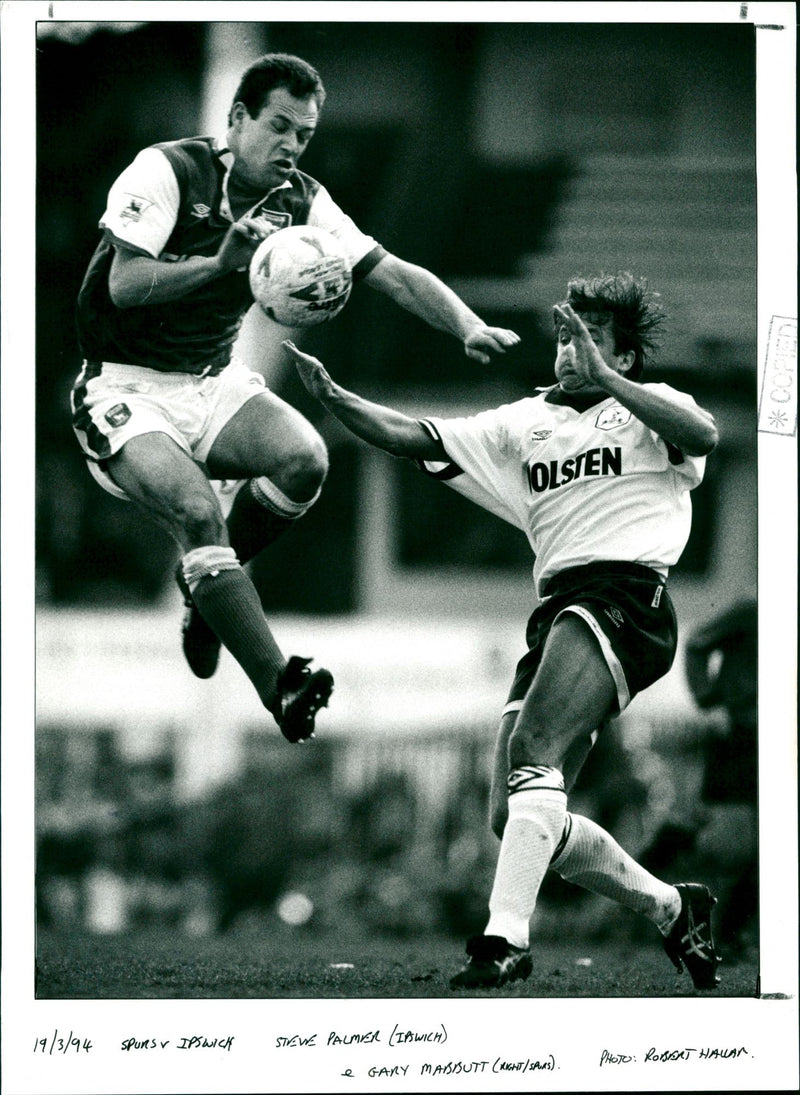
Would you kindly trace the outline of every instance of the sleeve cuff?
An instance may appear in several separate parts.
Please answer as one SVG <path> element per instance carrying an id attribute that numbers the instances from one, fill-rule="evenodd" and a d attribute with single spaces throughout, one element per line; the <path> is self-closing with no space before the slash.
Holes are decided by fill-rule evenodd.
<path id="1" fill-rule="evenodd" d="M 388 253 L 382 245 L 378 244 L 371 250 L 353 267 L 352 274 L 354 281 L 362 280 L 369 274 Z"/>
<path id="2" fill-rule="evenodd" d="M 441 481 L 447 481 L 455 478 L 463 473 L 463 469 L 452 460 L 446 462 L 436 461 L 414 460 L 418 467 L 427 475 Z M 435 425 L 430 420 L 422 419 L 420 423 L 434 439 L 445 445 Z"/>
<path id="3" fill-rule="evenodd" d="M 101 225 L 105 239 L 116 248 L 135 254 L 151 258 L 158 258 L 158 256 L 144 248 L 122 239 L 117 236 L 108 228 Z"/>

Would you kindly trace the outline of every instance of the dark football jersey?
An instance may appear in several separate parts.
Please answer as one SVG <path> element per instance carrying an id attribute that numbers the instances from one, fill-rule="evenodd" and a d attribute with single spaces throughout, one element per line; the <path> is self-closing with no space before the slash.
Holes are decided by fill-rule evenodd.
<path id="1" fill-rule="evenodd" d="M 230 272 L 206 283 L 175 300 L 120 309 L 111 300 L 107 280 L 116 245 L 166 261 L 180 262 L 191 256 L 214 256 L 231 224 L 225 182 L 232 157 L 211 138 L 199 137 L 155 145 L 143 151 L 112 188 L 103 221 L 104 235 L 89 264 L 78 298 L 77 321 L 79 346 L 84 359 L 138 365 L 160 370 L 196 373 L 215 372 L 227 366 L 243 316 L 253 301 L 246 269 Z M 341 211 L 317 181 L 296 170 L 283 185 L 266 194 L 254 212 L 280 227 L 316 223 L 348 236 L 354 266 L 368 253 L 377 261 L 384 253 L 371 237 L 363 235 Z M 315 202 L 322 212 L 313 217 Z"/>

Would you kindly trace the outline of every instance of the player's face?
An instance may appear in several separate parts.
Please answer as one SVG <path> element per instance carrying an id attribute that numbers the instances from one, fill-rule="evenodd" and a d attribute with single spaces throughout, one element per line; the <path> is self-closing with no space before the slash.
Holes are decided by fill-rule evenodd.
<path id="1" fill-rule="evenodd" d="M 234 103 L 228 137 L 229 147 L 235 158 L 233 171 L 241 181 L 255 188 L 271 189 L 281 185 L 293 170 L 315 131 L 319 112 L 317 101 L 312 97 L 299 99 L 292 96 L 286 88 L 277 88 L 272 90 L 257 117 L 252 118 L 243 103 Z"/>
<path id="2" fill-rule="evenodd" d="M 578 391 L 588 394 L 605 390 L 599 386 L 587 381 L 574 369 L 574 349 L 571 343 L 571 335 L 565 326 L 561 326 L 557 333 L 557 349 L 555 365 L 555 374 L 560 387 L 567 392 Z M 583 317 L 588 332 L 606 364 L 617 372 L 625 372 L 630 365 L 629 354 L 618 354 L 615 349 L 614 337 L 611 323 L 601 325 L 590 321 L 587 317 Z"/>

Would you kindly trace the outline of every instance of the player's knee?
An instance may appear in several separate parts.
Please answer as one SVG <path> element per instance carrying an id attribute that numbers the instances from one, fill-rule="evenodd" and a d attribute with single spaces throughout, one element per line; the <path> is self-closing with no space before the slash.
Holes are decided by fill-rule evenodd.
<path id="1" fill-rule="evenodd" d="M 326 477 L 329 465 L 327 448 L 322 438 L 313 428 L 309 427 L 297 444 L 287 453 L 277 474 L 272 477 L 275 483 L 292 501 L 303 502 L 315 496 L 319 491 Z"/>
<path id="2" fill-rule="evenodd" d="M 327 475 L 329 466 L 329 460 L 327 448 L 321 436 L 315 430 L 309 439 L 302 464 L 302 474 L 308 495 L 316 493 L 322 485 Z"/>
<path id="3" fill-rule="evenodd" d="M 184 496 L 176 506 L 175 517 L 181 527 L 187 546 L 194 547 L 210 544 L 226 543 L 225 522 L 218 504 L 214 497 L 197 492 Z"/>
<path id="4" fill-rule="evenodd" d="M 558 748 L 558 743 L 556 738 L 547 728 L 535 723 L 519 719 L 511 735 L 509 742 L 509 761 L 512 768 L 535 764 L 553 763 L 554 755 Z"/>

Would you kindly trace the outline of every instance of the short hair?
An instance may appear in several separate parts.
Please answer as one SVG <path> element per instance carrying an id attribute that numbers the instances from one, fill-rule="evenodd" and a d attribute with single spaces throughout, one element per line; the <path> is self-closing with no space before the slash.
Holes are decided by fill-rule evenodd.
<path id="1" fill-rule="evenodd" d="M 278 53 L 270 53 L 262 56 L 244 72 L 234 96 L 232 105 L 242 101 L 251 117 L 257 117 L 271 91 L 281 87 L 286 88 L 293 97 L 300 98 L 314 97 L 320 110 L 323 105 L 326 94 L 320 75 L 309 63 L 294 55 Z M 232 107 L 228 117 L 228 123 L 232 124 Z"/>
<path id="2" fill-rule="evenodd" d="M 576 276 L 569 279 L 567 302 L 581 317 L 588 317 L 601 326 L 611 322 L 616 354 L 634 351 L 634 362 L 626 375 L 629 379 L 638 380 L 649 356 L 658 346 L 657 332 L 666 318 L 659 295 L 650 291 L 646 279 L 625 272 L 614 275 Z M 561 326 L 556 316 L 556 327 Z"/>

